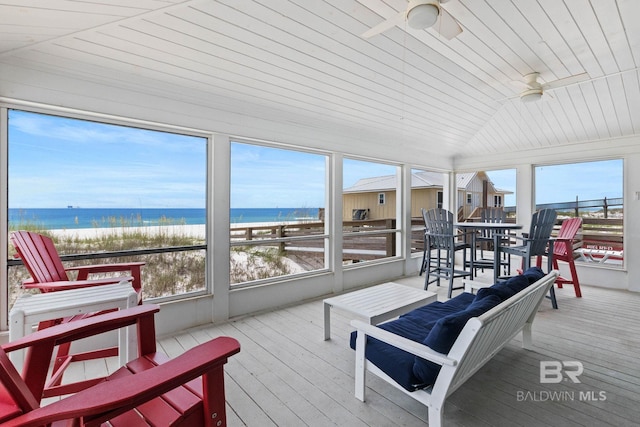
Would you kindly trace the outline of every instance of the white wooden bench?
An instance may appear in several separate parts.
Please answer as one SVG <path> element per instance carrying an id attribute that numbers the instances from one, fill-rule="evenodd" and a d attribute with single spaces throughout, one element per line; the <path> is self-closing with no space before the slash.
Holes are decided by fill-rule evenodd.
<path id="1" fill-rule="evenodd" d="M 430 427 L 437 427 L 443 425 L 443 408 L 445 400 L 521 331 L 523 335 L 523 347 L 528 350 L 532 348 L 531 326 L 539 306 L 558 275 L 558 271 L 554 271 L 480 316 L 469 319 L 448 354 L 439 353 L 422 344 L 407 339 L 361 321 L 355 320 L 350 323 L 357 329 L 355 371 L 355 396 L 364 402 L 365 396 L 365 372 L 368 370 L 428 407 L 428 421 Z M 439 373 L 434 384 L 427 388 L 410 392 L 406 390 L 365 358 L 366 336 L 370 336 L 441 366 Z"/>

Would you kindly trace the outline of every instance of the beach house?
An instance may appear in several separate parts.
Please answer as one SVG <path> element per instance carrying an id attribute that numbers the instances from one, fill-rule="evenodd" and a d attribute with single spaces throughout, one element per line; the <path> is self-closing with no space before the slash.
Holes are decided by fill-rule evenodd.
<path id="1" fill-rule="evenodd" d="M 360 218 L 364 215 L 368 219 L 382 219 L 395 217 L 397 175 L 384 176 L 362 179 L 343 191 L 343 221 Z M 457 202 L 459 207 L 458 217 L 461 221 L 470 217 L 476 209 L 490 207 L 504 207 L 504 194 L 512 194 L 507 190 L 496 189 L 494 185 L 483 170 L 477 172 L 456 174 Z M 421 209 L 441 208 L 443 206 L 444 188 L 446 178 L 444 174 L 430 171 L 412 172 L 411 179 L 411 217 L 421 217 Z"/>
<path id="2" fill-rule="evenodd" d="M 227 397 L 230 425 L 425 425 L 426 410 L 385 384 L 372 382 L 367 403 L 353 399 L 353 356 L 348 344 L 351 317 L 340 313 L 332 317 L 332 340 L 322 341 L 323 299 L 389 281 L 400 281 L 421 289 L 422 252 L 414 246 L 419 208 L 440 206 L 468 217 L 478 205 L 499 206 L 509 194 L 483 177 L 483 172 L 508 171 L 513 178 L 514 222 L 527 229 L 541 197 L 540 180 L 545 168 L 579 165 L 580 190 L 604 181 L 610 174 L 594 165 L 614 161 L 619 182 L 620 198 L 618 227 L 623 255 L 617 264 L 588 260 L 577 265 L 584 295 L 577 299 L 569 288 L 557 289 L 559 309 L 553 311 L 545 299 L 534 326 L 535 351 L 524 351 L 515 340 L 452 396 L 444 408 L 447 425 L 636 425 L 639 415 L 640 376 L 637 363 L 640 286 L 640 170 L 640 0 L 311 0 L 138 0 L 134 1 L 6 0 L 0 3 L 0 320 L 0 337 L 8 341 L 11 290 L 20 286 L 5 280 L 9 270 L 22 267 L 11 255 L 7 213 L 21 183 L 20 197 L 44 197 L 57 185 L 76 186 L 97 175 L 103 185 L 85 191 L 118 201 L 118 192 L 154 181 L 164 183 L 166 191 L 189 189 L 179 178 L 194 171 L 187 167 L 175 172 L 155 157 L 154 144 L 142 136 L 123 149 L 111 150 L 113 140 L 121 140 L 120 128 L 184 136 L 167 157 L 176 162 L 184 152 L 200 152 L 201 185 L 206 216 L 203 241 L 182 247 L 146 248 L 126 254 L 133 260 L 147 262 L 173 252 L 202 254 L 198 286 L 146 301 L 161 304 L 155 327 L 166 352 L 175 355 L 214 334 L 239 337 L 243 350 L 227 364 Z M 293 152 L 312 158 L 324 203 L 306 205 L 323 208 L 324 223 L 312 233 L 273 227 L 231 241 L 232 183 L 242 171 L 252 198 L 262 200 L 308 190 L 306 176 L 290 175 L 278 160 Z M 16 119 L 22 114 L 115 126 L 110 133 L 56 131 L 55 137 L 79 142 L 60 163 L 41 166 L 56 145 L 32 150 L 34 175 L 45 168 L 67 167 L 51 179 L 15 179 L 13 147 L 29 147 L 29 141 L 8 131 L 17 127 L 31 135 L 52 136 L 54 128 Z M 272 238 L 277 249 L 295 245 L 312 248 L 321 260 L 307 270 L 231 283 L 231 252 L 260 244 L 260 236 Z M 382 255 L 350 263 L 342 262 L 352 243 L 382 238 L 391 248 Z M 360 164 L 383 166 L 391 170 L 384 182 L 346 181 Z M 396 220 L 375 229 L 344 225 L 360 209 Z M 558 366 L 562 381 L 541 383 L 539 371 L 546 361 Z M 582 368 L 578 383 L 565 375 L 578 362 Z M 140 177 L 137 167 L 154 165 L 155 177 Z M 558 178 L 546 194 L 574 185 Z M 279 186 L 270 188 L 266 176 L 282 176 Z M 256 149 L 242 152 L 243 167 L 237 167 L 238 147 Z M 276 155 L 267 159 L 254 153 L 268 149 Z M 432 25 L 413 21 L 424 12 Z M 59 206 L 84 204 L 64 199 Z M 163 189 L 145 196 L 159 199 Z M 110 254 L 94 253 L 95 262 Z"/>

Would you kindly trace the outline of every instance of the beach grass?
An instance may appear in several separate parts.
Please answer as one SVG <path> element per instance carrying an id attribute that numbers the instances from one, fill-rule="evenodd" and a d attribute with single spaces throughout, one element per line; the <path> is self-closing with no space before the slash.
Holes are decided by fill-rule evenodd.
<path id="1" fill-rule="evenodd" d="M 157 226 L 137 226 L 127 219 L 113 219 L 106 222 L 119 225 L 111 227 L 96 227 L 89 229 L 57 230 L 44 230 L 35 222 L 22 222 L 12 227 L 10 231 L 25 230 L 36 232 L 51 237 L 60 255 L 72 255 L 107 252 L 174 247 L 186 247 L 206 244 L 203 226 L 188 226 L 180 222 L 166 218 Z M 147 299 L 181 294 L 205 289 L 206 277 L 205 273 L 206 253 L 204 249 L 194 249 L 141 255 L 112 257 L 90 260 L 81 260 L 64 262 L 65 266 L 72 266 L 94 264 L 106 264 L 137 261 L 144 261 L 145 265 L 142 269 L 143 298 Z M 296 271 L 295 264 L 276 248 L 266 247 L 234 247 L 231 252 L 230 266 L 231 270 L 231 284 L 286 275 Z M 25 292 L 19 285 L 31 277 L 24 266 L 9 267 L 10 306 L 20 294 Z M 13 258 L 16 252 L 12 245 L 9 245 L 9 257 Z M 92 277 L 110 277 L 106 274 Z"/>
<path id="2" fill-rule="evenodd" d="M 271 247 L 249 247 L 240 246 L 231 248 L 231 254 L 230 275 L 232 284 L 246 282 L 291 274 L 293 269 L 290 263 L 284 255 L 278 249 Z"/>

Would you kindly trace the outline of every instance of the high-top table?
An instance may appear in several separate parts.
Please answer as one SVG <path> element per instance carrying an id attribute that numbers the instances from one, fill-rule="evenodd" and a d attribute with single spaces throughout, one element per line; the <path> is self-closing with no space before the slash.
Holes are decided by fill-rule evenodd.
<path id="1" fill-rule="evenodd" d="M 463 222 L 461 223 L 455 223 L 454 226 L 462 230 L 475 230 L 479 231 L 486 230 L 490 230 L 494 231 L 494 255 L 493 259 L 494 283 L 496 282 L 499 276 L 500 258 L 499 253 L 496 257 L 497 247 L 500 236 L 495 236 L 501 232 L 512 230 L 518 230 L 523 228 L 522 224 L 508 223 L 486 222 Z M 472 237 L 471 246 L 470 263 L 471 271 L 473 272 L 474 268 L 487 267 L 486 260 L 475 260 L 475 250 L 476 244 L 475 237 L 475 233 L 471 233 Z"/>
<path id="2" fill-rule="evenodd" d="M 414 288 L 391 282 L 381 284 L 330 298 L 324 300 L 324 340 L 330 339 L 330 311 L 332 307 L 343 310 L 367 320 L 370 324 L 374 325 L 408 312 L 414 309 L 437 301 L 437 293 Z"/>

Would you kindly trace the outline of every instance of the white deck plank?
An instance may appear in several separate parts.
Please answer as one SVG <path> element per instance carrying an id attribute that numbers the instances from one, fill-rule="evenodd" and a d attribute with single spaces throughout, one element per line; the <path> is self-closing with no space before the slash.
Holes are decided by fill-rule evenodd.
<path id="1" fill-rule="evenodd" d="M 533 328 L 534 351 L 522 350 L 518 337 L 449 398 L 445 407 L 445 423 L 449 426 L 634 426 L 640 418 L 640 371 L 636 356 L 640 348 L 640 294 L 583 286 L 583 299 L 575 298 L 572 287 L 557 290 L 559 309 L 553 310 L 548 300 L 543 302 Z M 239 319 L 223 324 L 201 327 L 158 340 L 159 348 L 173 357 L 188 348 L 219 335 L 233 336 L 241 342 L 241 352 L 231 358 L 225 367 L 228 420 L 230 426 L 344 426 L 426 426 L 426 408 L 376 378 L 369 376 L 366 403 L 359 402 L 353 395 L 354 352 L 348 347 L 351 315 L 338 311 L 331 315 L 332 340 L 323 341 L 323 300 L 316 301 Z M 541 384 L 539 380 L 541 360 L 575 360 L 584 364 L 585 371 L 580 377 L 581 383 Z M 518 392 L 542 392 L 574 393 L 574 400 L 519 401 Z M 606 393 L 606 401 L 580 401 L 580 393 Z M 88 371 L 77 375 L 82 376 L 99 370 L 99 364 L 83 365 L 76 369 Z M 403 283 L 421 289 L 423 278 L 413 277 Z M 445 300 L 446 287 L 430 287 L 439 293 L 439 300 Z M 113 360 L 106 363 L 111 371 Z"/>

